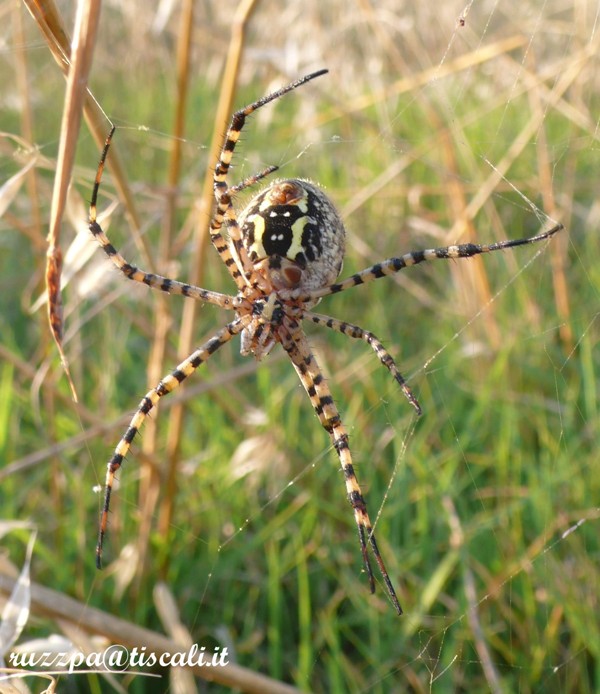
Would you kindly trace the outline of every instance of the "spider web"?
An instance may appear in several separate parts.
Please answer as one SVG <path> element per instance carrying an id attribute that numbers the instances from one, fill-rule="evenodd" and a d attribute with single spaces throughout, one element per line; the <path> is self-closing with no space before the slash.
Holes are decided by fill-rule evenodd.
<path id="1" fill-rule="evenodd" d="M 331 73 L 253 116 L 234 159 L 235 181 L 276 163 L 282 177 L 306 176 L 326 186 L 348 226 L 348 251 L 343 275 L 410 250 L 469 241 L 485 243 L 531 235 L 560 221 L 567 229 L 548 243 L 466 261 L 430 263 L 323 300 L 318 310 L 376 332 L 420 399 L 425 414 L 418 420 L 392 380 L 366 345 L 314 328 L 309 336 L 349 433 L 357 470 L 382 552 L 406 613 L 399 620 L 388 607 L 381 585 L 369 596 L 336 457 L 288 363 L 276 352 L 260 366 L 238 359 L 237 344 L 224 348 L 182 391 L 166 398 L 124 466 L 109 529 L 118 594 L 126 596 L 135 576 L 134 520 L 147 514 L 158 525 L 160 510 L 146 509 L 137 494 L 139 478 L 165 460 L 165 422 L 180 401 L 189 408 L 178 471 L 180 480 L 166 553 L 189 601 L 185 620 L 194 634 L 221 618 L 226 625 L 220 635 L 248 660 L 257 641 L 265 670 L 313 691 L 553 691 L 596 691 L 600 636 L 592 616 L 598 613 L 600 499 L 594 453 L 598 446 L 598 168 L 598 4 L 570 0 L 421 3 L 376 2 L 280 3 L 259 2 L 248 31 L 236 105 L 249 101 L 290 79 L 325 65 Z M 142 362 L 160 305 L 149 302 L 148 293 L 115 277 L 105 280 L 106 261 L 95 258 L 96 266 L 79 279 L 67 308 L 71 364 L 78 353 L 101 396 L 90 389 L 87 400 L 100 413 L 94 427 L 85 419 L 68 423 L 69 446 L 40 444 L 10 461 L 16 474 L 54 456 L 65 456 L 69 486 L 78 489 L 71 451 L 78 451 L 99 484 L 118 415 L 125 423 L 149 381 Z M 174 8 L 165 1 L 154 16 L 133 1 L 105 16 L 107 40 L 94 92 L 118 127 L 117 143 L 126 161 L 144 161 L 135 192 L 143 202 L 142 239 L 150 238 L 164 213 L 166 154 L 173 142 L 154 97 L 130 111 L 131 93 L 119 105 L 114 77 L 126 62 L 132 74 L 152 74 L 161 83 L 174 61 L 167 38 L 177 36 Z M 181 218 L 164 273 L 185 279 L 190 246 L 214 107 L 232 17 L 224 3 L 199 10 L 198 66 L 211 94 L 197 93 L 184 151 L 190 166 L 181 182 Z M 105 203 L 109 234 L 132 262 L 144 251 L 126 235 L 127 223 Z M 221 265 L 209 262 L 203 287 L 231 292 Z M 84 362 L 97 340 L 85 331 L 99 320 L 112 346 Z M 56 475 L 50 478 L 47 503 L 32 502 L 64 517 Z M 97 151 L 91 142 L 77 180 L 87 192 Z M 197 334 L 209 336 L 224 318 L 203 307 Z M 123 46 L 147 46 L 153 36 L 151 58 L 142 50 L 119 61 Z M 166 345 L 165 370 L 177 362 L 175 338 Z M 30 387 L 35 393 L 51 367 L 44 361 Z M 176 310 L 162 314 L 166 330 L 181 319 Z M 85 219 L 84 201 L 74 202 L 73 218 Z M 39 97 L 51 118 L 50 96 L 41 89 Z M 33 429 L 44 418 L 35 411 Z"/>
<path id="2" fill-rule="evenodd" d="M 400 277 L 387 311 L 397 299 L 405 304 L 404 289 L 434 324 L 446 312 L 457 327 L 447 338 L 424 339 L 409 360 L 409 381 L 414 388 L 425 379 L 429 396 L 420 394 L 427 418 L 445 433 L 436 454 L 422 468 L 434 487 L 440 471 L 435 465 L 451 460 L 466 486 L 435 493 L 435 510 L 447 526 L 447 553 L 430 544 L 435 560 L 409 570 L 421 573 L 408 592 L 419 591 L 401 629 L 417 652 L 401 666 L 382 670 L 355 691 L 385 690 L 406 683 L 406 672 L 426 668 L 421 683 L 430 690 L 460 681 L 498 692 L 518 681 L 525 691 L 574 690 L 567 671 L 586 662 L 589 640 L 573 638 L 572 649 L 548 638 L 545 655 L 534 666 L 517 652 L 523 646 L 517 633 L 527 619 L 542 621 L 541 632 L 553 628 L 552 616 L 565 613 L 580 599 L 592 610 L 595 578 L 573 593 L 566 589 L 564 575 L 581 577 L 584 566 L 597 565 L 598 548 L 592 537 L 600 512 L 594 495 L 562 502 L 561 465 L 579 458 L 573 478 L 588 476 L 592 463 L 579 457 L 578 435 L 592 422 L 568 384 L 582 345 L 593 346 L 598 328 L 595 309 L 576 319 L 577 290 L 597 292 L 588 263 L 575 251 L 577 271 L 586 279 L 569 293 L 567 314 L 560 299 L 560 278 L 549 281 L 558 259 L 547 245 L 507 257 L 482 259 L 495 268 L 486 283 L 464 262 L 426 268 L 423 277 Z M 351 193 L 342 208 L 350 233 L 351 262 L 364 265 L 411 248 L 452 243 L 473 231 L 482 242 L 492 230 L 496 238 L 521 236 L 523 230 L 551 226 L 557 215 L 563 221 L 565 199 L 559 192 L 568 154 L 576 139 L 587 157 L 596 149 L 597 122 L 590 118 L 583 132 L 568 132 L 551 122 L 571 104 L 567 78 L 575 32 L 557 39 L 557 22 L 568 22 L 565 3 L 515 6 L 513 3 L 471 3 L 454 9 L 456 24 L 443 51 L 431 49 L 432 65 L 398 88 L 403 97 L 378 103 L 379 131 L 367 134 L 351 119 L 350 136 L 342 136 L 331 126 L 329 141 L 310 129 L 305 145 L 292 144 L 281 162 L 284 174 L 308 158 L 310 172 L 318 158 L 341 149 L 349 167 L 360 166 L 363 150 L 372 150 L 390 163 L 375 180 L 349 176 Z M 392 466 L 365 464 L 366 429 L 349 422 L 359 406 L 338 401 L 350 428 L 361 483 L 372 490 L 371 474 L 388 475 L 379 504 L 367 493 L 380 537 L 398 493 L 410 498 L 426 493 L 408 472 L 423 452 L 419 424 L 390 403 L 403 400 L 392 385 L 385 385 L 378 401 L 367 405 L 364 420 L 386 423 L 396 442 Z M 456 411 L 453 389 L 472 390 L 474 419 L 483 419 L 482 406 L 527 434 L 535 433 L 535 417 L 528 427 L 528 413 L 540 406 L 553 413 L 552 444 L 519 437 L 521 448 L 512 455 L 523 462 L 505 470 L 513 491 L 500 476 L 482 480 L 483 453 L 475 453 L 464 413 Z M 424 95 L 439 108 L 460 156 L 471 160 L 466 174 L 433 156 L 433 146 L 401 125 Z M 502 536 L 531 492 L 521 465 L 541 465 L 556 476 L 545 489 L 547 512 L 539 533 L 522 531 L 521 544 L 512 552 Z M 411 173 L 421 165 L 436 177 L 453 178 L 464 199 L 445 218 L 438 208 L 416 205 L 421 214 L 391 209 L 393 195 L 428 195 L 426 181 L 410 182 Z M 509 372 L 545 371 L 548 379 L 535 380 L 507 396 L 498 391 L 498 408 L 482 383 L 496 362 Z M 260 514 L 316 468 L 331 465 L 332 449 L 324 449 L 271 495 Z M 484 566 L 476 551 L 478 518 L 487 517 L 489 534 L 480 535 L 498 549 L 497 566 Z M 331 358 L 321 336 L 314 337 L 334 388 L 348 377 Z M 590 59 L 597 41 L 597 17 L 593 14 L 578 40 Z M 458 383 L 451 351 L 473 365 L 478 379 Z M 505 444 L 495 440 L 493 425 L 484 434 L 490 457 L 508 458 Z M 473 519 L 459 511 L 464 493 L 479 499 L 480 510 Z M 369 312 L 370 322 L 355 321 L 398 344 L 388 321 L 382 330 Z M 371 377 L 363 359 L 345 367 L 358 380 Z M 442 298 L 450 276 L 460 307 L 453 310 Z M 513 657 L 500 656 L 495 638 L 505 629 Z M 459 574 L 462 585 L 459 601 L 445 594 L 445 587 Z M 257 517 L 249 516 L 220 549 L 225 550 Z M 354 316 L 330 302 L 322 311 L 354 321 Z M 494 101 L 490 127 L 476 131 L 486 115 L 486 98 Z M 515 497 L 512 504 L 489 506 L 489 499 L 504 493 Z M 555 303 L 530 304 L 522 292 L 550 299 L 554 290 Z M 498 95 L 485 86 L 482 72 L 502 84 Z M 461 105 L 476 93 L 471 121 Z M 582 208 L 570 218 L 574 228 L 588 217 Z M 538 606 L 528 610 L 523 603 L 529 590 Z M 517 120 L 525 98 L 532 111 Z M 573 624 L 566 615 L 562 626 L 571 637 Z M 444 616 L 435 608 L 436 600 L 448 603 Z M 502 376 L 489 382 L 486 389 L 498 388 Z M 378 206 L 386 211 L 372 224 Z M 377 231 L 397 229 L 386 238 Z M 566 207 L 578 207 L 575 194 Z M 497 437 L 507 436 L 506 428 L 497 430 Z M 473 58 L 466 69 L 456 65 Z M 357 349 L 346 348 L 354 361 Z M 374 287 L 358 289 L 369 296 Z M 471 639 L 456 637 L 467 630 Z M 480 393 L 487 405 L 476 404 Z M 475 139 L 467 138 L 473 125 Z"/>
<path id="3" fill-rule="evenodd" d="M 598 548 L 592 538 L 600 512 L 593 495 L 562 503 L 564 467 L 577 459 L 573 479 L 590 475 L 592 462 L 580 456 L 579 435 L 592 421 L 569 384 L 579 351 L 592 349 L 598 328 L 595 310 L 577 317 L 578 290 L 598 298 L 590 265 L 575 249 L 576 272 L 584 280 L 569 293 L 567 313 L 560 297 L 557 254 L 546 244 L 507 256 L 482 259 L 483 280 L 478 261 L 438 265 L 395 279 L 400 288 L 357 288 L 369 302 L 388 301 L 387 311 L 411 301 L 429 330 L 411 353 L 410 335 L 395 336 L 392 317 L 372 309 L 361 319 L 342 298 L 319 309 L 376 331 L 399 360 L 423 404 L 429 431 L 441 430 L 439 447 L 424 445 L 420 427 L 394 387 L 386 382 L 366 404 L 348 403 L 347 382 L 370 379 L 379 365 L 357 347 L 337 342 L 328 352 L 328 336 L 311 335 L 351 435 L 359 476 L 367 494 L 380 541 L 398 507 L 397 496 L 418 502 L 440 475 L 440 465 L 455 470 L 463 485 L 434 491 L 430 525 L 446 525 L 445 550 L 429 542 L 430 560 L 412 563 L 406 577 L 399 568 L 398 582 L 407 581 L 410 606 L 400 629 L 410 644 L 400 666 L 381 665 L 355 691 L 388 691 L 407 682 L 407 672 L 417 671 L 423 687 L 433 691 L 454 681 L 499 692 L 518 681 L 524 691 L 574 690 L 568 672 L 585 665 L 591 643 L 574 635 L 577 630 L 565 614 L 579 599 L 593 609 L 594 578 L 572 594 L 565 586 L 564 575 L 580 578 L 585 566 L 597 566 Z M 458 242 L 518 237 L 564 220 L 566 199 L 560 191 L 572 145 L 594 160 L 597 125 L 580 102 L 579 132 L 566 134 L 560 115 L 573 106 L 565 76 L 573 66 L 573 41 L 591 61 L 597 39 L 595 14 L 580 34 L 581 16 L 571 25 L 566 4 L 471 3 L 445 9 L 444 17 L 456 20 L 446 42 L 427 47 L 431 65 L 402 80 L 378 83 L 377 67 L 373 67 L 372 99 L 356 105 L 350 89 L 334 104 L 349 122 L 325 116 L 319 128 L 302 127 L 279 159 L 282 175 L 314 175 L 323 156 L 341 159 L 351 171 L 338 182 L 349 231 L 349 261 L 354 269 L 413 248 Z M 324 447 L 295 473 L 288 469 L 256 513 L 245 516 L 218 550 L 228 552 L 270 508 L 284 502 L 291 489 L 332 466 L 333 450 Z M 465 168 L 439 159 L 430 141 L 402 124 L 424 97 L 439 110 Z M 522 467 L 541 465 L 555 477 L 543 490 L 548 508 L 539 532 L 522 530 L 520 544 L 511 549 L 502 536 L 527 516 L 522 511 L 532 484 Z M 470 392 L 473 423 L 488 418 L 510 419 L 516 450 L 511 454 L 501 439 L 511 432 L 488 425 L 482 431 L 484 451 L 474 448 L 468 417 L 456 408 L 455 390 Z M 532 666 L 518 632 L 530 620 L 542 623 L 528 638 L 543 640 L 559 613 L 565 617 L 561 628 L 572 637 L 572 648 L 548 637 L 544 655 Z M 503 371 L 518 377 L 518 371 L 547 374 L 505 394 L 497 390 L 498 407 L 489 393 L 501 385 Z M 552 415 L 552 441 L 535 441 L 535 416 L 528 427 L 528 413 L 539 408 Z M 588 214 L 574 192 L 566 206 L 570 210 L 569 239 Z M 521 460 L 496 476 L 481 477 L 487 459 Z M 374 467 L 365 454 L 376 421 L 383 454 Z M 258 168 L 264 152 L 248 144 L 242 151 L 243 168 Z M 365 150 L 380 158 L 379 176 L 360 173 Z M 258 115 L 259 133 L 246 135 L 252 143 L 277 122 L 269 111 Z M 475 549 L 478 541 L 488 542 L 498 552 L 488 567 Z M 454 195 L 465 197 L 443 215 L 434 198 Z M 360 119 L 370 102 L 377 113 L 375 134 Z M 421 167 L 437 180 L 453 179 L 442 192 L 422 178 Z M 405 543 L 391 550 L 400 567 L 412 551 Z M 474 513 L 460 509 L 463 495 L 473 496 L 481 508 Z M 206 599 L 218 578 L 220 562 L 217 558 L 204 590 Z M 499 653 L 497 640 L 504 630 L 512 657 Z M 445 316 L 454 327 L 441 338 L 435 329 Z M 424 17 L 412 16 L 418 35 L 431 26 Z M 411 473 L 415 467 L 428 477 L 429 487 Z M 379 7 L 375 24 L 394 12 Z M 445 593 L 455 579 L 462 584 L 457 593 Z M 572 32 L 556 37 L 558 22 Z M 373 474 L 384 479 L 374 494 Z M 486 83 L 487 77 L 500 85 L 497 93 Z M 523 605 L 529 591 L 536 607 Z M 301 119 L 314 118 L 308 105 Z M 570 244 L 558 239 L 564 255 Z M 472 100 L 472 114 L 462 107 Z M 311 666 L 319 672 L 319 655 Z M 502 494 L 514 497 L 503 505 Z M 261 152 L 256 161 L 249 149 Z"/>
<path id="4" fill-rule="evenodd" d="M 407 613 L 401 626 L 382 625 L 382 635 L 400 628 L 405 644 L 394 665 L 390 654 L 357 685 L 356 692 L 400 687 L 412 671 L 429 691 L 458 681 L 499 692 L 518 681 L 526 692 L 573 688 L 564 672 L 576 668 L 586 672 L 587 644 L 565 614 L 559 622 L 572 639 L 572 648 L 547 635 L 559 617 L 579 600 L 593 607 L 593 582 L 584 581 L 577 593 L 566 590 L 561 574 L 581 580 L 582 567 L 597 563 L 598 547 L 591 539 L 599 512 L 591 496 L 569 495 L 563 504 L 565 460 L 580 456 L 580 430 L 591 425 L 590 414 L 568 384 L 583 345 L 593 344 L 597 329 L 596 313 L 574 314 L 577 295 L 560 299 L 560 256 L 565 257 L 570 244 L 555 238 L 560 251 L 545 245 L 481 260 L 437 264 L 373 284 L 324 302 L 319 310 L 373 329 L 394 354 L 425 407 L 424 422 L 417 422 L 403 398 L 364 347 L 311 330 L 311 339 L 350 433 L 357 468 L 388 563 L 392 561 Z M 564 4 L 473 3 L 444 7 L 440 31 L 424 37 L 434 18 L 382 6 L 373 10 L 362 50 L 370 55 L 364 92 L 350 88 L 361 69 L 356 63 L 325 60 L 342 87 L 323 116 L 315 110 L 312 94 L 296 93 L 297 119 L 288 126 L 291 138 L 276 160 L 283 176 L 305 175 L 325 184 L 339 204 L 349 229 L 348 265 L 354 270 L 407 250 L 471 240 L 484 242 L 533 234 L 570 212 L 573 228 L 584 216 L 575 189 L 567 202 L 561 190 L 574 142 L 587 156 L 594 152 L 598 126 L 568 94 L 578 83 L 574 45 L 589 66 L 597 40 L 595 17 L 586 31 Z M 202 588 L 197 620 L 225 580 L 229 556 L 254 538 L 266 516 L 277 527 L 282 508 L 293 508 L 294 520 L 316 506 L 325 523 L 338 524 L 345 509 L 334 455 L 286 365 L 264 363 L 257 374 L 262 398 L 251 395 L 249 421 L 261 433 L 245 436 L 231 462 L 234 476 L 262 500 L 229 519 Z M 240 179 L 274 161 L 264 146 L 266 132 L 282 127 L 276 108 L 262 110 L 252 121 L 237 156 L 236 174 Z M 375 49 L 375 36 L 383 41 L 391 16 L 401 25 L 394 30 L 421 46 L 420 63 L 414 46 L 394 55 Z M 306 415 L 297 424 L 311 445 L 298 445 L 291 423 L 271 414 L 289 396 Z M 368 607 L 370 598 L 360 575 L 351 585 L 344 570 L 340 589 Z M 342 542 L 355 553 L 350 513 L 347 524 L 323 535 L 323 542 Z M 596 297 L 589 263 L 575 252 L 585 291 Z M 541 641 L 547 649 L 533 667 L 523 640 Z M 552 479 L 540 492 L 527 468 L 541 466 Z M 317 678 L 328 649 L 323 646 L 305 672 Z M 331 510 L 314 491 L 325 483 L 340 513 Z M 563 130 L 569 108 L 579 109 L 575 132 Z M 579 458 L 573 478 L 591 473 L 591 461 Z M 357 312 L 351 297 L 358 294 L 371 305 L 367 314 Z M 424 131 L 419 118 L 441 120 L 435 133 Z M 398 61 L 403 79 L 385 72 L 386 61 Z M 370 384 L 371 395 L 351 394 L 352 383 Z M 324 157 L 338 163 L 328 181 L 321 165 Z M 288 40 L 309 41 L 300 29 L 311 25 L 307 17 Z M 422 513 L 433 540 L 413 528 Z M 190 532 L 175 524 L 176 541 L 189 542 Z M 531 620 L 540 624 L 526 638 L 520 633 Z M 531 529 L 516 530 L 530 515 L 537 516 Z M 546 509 L 538 497 L 528 513 L 528 496 L 544 496 Z M 301 523 L 283 525 L 284 537 Z M 394 326 L 397 310 L 403 313 L 399 331 Z M 351 23 L 339 32 L 356 37 Z M 488 552 L 477 552 L 479 542 L 489 545 Z M 373 445 L 379 454 L 376 460 L 367 454 Z M 409 526 L 397 529 L 398 514 Z M 356 556 L 347 563 L 358 574 Z M 207 542 L 200 531 L 192 541 Z M 413 543 L 426 544 L 421 554 Z"/>

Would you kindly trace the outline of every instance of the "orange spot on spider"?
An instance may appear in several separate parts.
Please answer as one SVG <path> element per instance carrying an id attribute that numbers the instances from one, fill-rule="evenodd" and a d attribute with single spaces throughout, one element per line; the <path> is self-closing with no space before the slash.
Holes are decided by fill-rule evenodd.
<path id="1" fill-rule="evenodd" d="M 269 191 L 269 201 L 274 205 L 284 205 L 297 204 L 304 196 L 304 190 L 298 183 L 287 181 L 274 184 Z"/>
<path id="2" fill-rule="evenodd" d="M 302 270 L 297 266 L 290 266 L 283 269 L 283 274 L 287 282 L 287 284 L 290 288 L 294 287 L 298 285 L 302 277 Z"/>

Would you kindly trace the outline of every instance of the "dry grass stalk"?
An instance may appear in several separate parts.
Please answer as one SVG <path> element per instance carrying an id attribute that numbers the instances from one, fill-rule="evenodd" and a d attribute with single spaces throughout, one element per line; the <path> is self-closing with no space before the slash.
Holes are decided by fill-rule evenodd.
<path id="1" fill-rule="evenodd" d="M 222 137 L 230 116 L 241 62 L 247 25 L 257 0 L 242 0 L 238 6 L 232 20 L 231 35 L 212 132 L 213 134 L 209 150 L 209 162 L 216 162 L 220 148 Z M 189 282 L 201 286 L 208 242 L 208 226 L 213 203 L 213 170 L 209 167 L 204 178 L 201 197 L 197 206 L 197 218 L 198 222 L 192 252 L 192 259 Z M 165 495 L 165 501 L 161 505 L 160 528 L 165 535 L 170 526 L 176 481 L 176 471 L 179 447 L 184 419 L 184 410 L 180 405 L 172 409 L 170 417 L 167 444 L 168 457 L 167 486 L 169 493 Z M 198 303 L 189 301 L 184 305 L 179 340 L 179 356 L 184 357 L 192 351 Z"/>
<path id="2" fill-rule="evenodd" d="M 182 647 L 175 641 L 161 634 L 138 626 L 80 602 L 43 586 L 31 583 L 31 611 L 37 615 L 57 619 L 65 620 L 92 634 L 101 634 L 108 638 L 111 643 L 122 645 L 129 649 L 146 645 L 147 653 L 154 652 L 158 658 L 161 654 L 180 652 Z M 207 667 L 197 665 L 189 669 L 198 677 L 240 690 L 249 694 L 300 694 L 298 689 L 235 664 L 230 663 L 221 667 Z M 0 592 L 7 596 L 11 594 L 15 581 L 4 574 L 0 574 Z"/>
<path id="3" fill-rule="evenodd" d="M 63 20 L 53 0 L 24 0 L 25 4 L 41 31 L 56 62 L 66 77 L 68 73 L 71 50 L 71 40 L 65 28 Z M 112 153 L 109 166 L 114 180 L 114 184 L 125 207 L 131 223 L 133 236 L 146 265 L 152 270 L 151 255 L 146 247 L 144 239 L 139 233 L 140 225 L 139 217 L 132 194 L 119 158 L 116 153 Z M 88 91 L 85 98 L 84 116 L 100 152 L 108 131 L 107 118 L 92 93 Z"/>
<path id="4" fill-rule="evenodd" d="M 63 324 L 61 290 L 62 252 L 60 245 L 60 230 L 73 168 L 74 159 L 80 127 L 82 110 L 85 98 L 89 73 L 91 66 L 99 16 L 100 4 L 99 0 L 78 3 L 76 17 L 74 39 L 67 77 L 67 86 L 63 114 L 49 226 L 46 273 L 46 282 L 48 298 L 48 313 L 51 329 L 72 391 L 73 399 L 77 402 L 77 395 L 62 346 Z"/>

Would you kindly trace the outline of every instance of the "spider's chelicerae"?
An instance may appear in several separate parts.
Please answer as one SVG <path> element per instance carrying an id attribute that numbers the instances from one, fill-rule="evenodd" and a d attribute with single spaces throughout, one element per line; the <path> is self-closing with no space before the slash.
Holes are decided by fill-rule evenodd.
<path id="1" fill-rule="evenodd" d="M 107 466 L 105 493 L 96 552 L 97 565 L 100 569 L 114 478 L 143 422 L 162 396 L 172 391 L 234 336 L 241 334 L 241 354 L 263 359 L 278 342 L 287 353 L 309 397 L 321 424 L 330 436 L 342 468 L 347 493 L 357 526 L 362 558 L 372 593 L 376 586 L 368 552 L 370 547 L 393 606 L 400 615 L 402 610 L 379 550 L 364 498 L 353 467 L 348 435 L 321 369 L 316 361 L 302 327 L 302 321 L 306 320 L 368 343 L 395 379 L 419 415 L 421 408 L 388 352 L 374 334 L 355 325 L 316 313 L 311 310 L 322 298 L 397 272 L 408 266 L 431 260 L 463 258 L 545 240 L 561 229 L 561 224 L 530 238 L 497 242 L 489 245 L 465 244 L 412 252 L 380 262 L 341 281 L 336 281 L 342 266 L 345 246 L 345 228 L 331 201 L 317 185 L 300 179 L 277 180 L 253 198 L 238 218 L 233 205 L 233 196 L 276 170 L 275 165 L 233 187 L 228 184 L 227 179 L 233 153 L 247 118 L 256 110 L 326 72 L 322 70 L 306 76 L 236 112 L 227 131 L 214 174 L 215 211 L 210 226 L 211 241 L 236 285 L 237 293 L 233 296 L 204 289 L 144 271 L 128 263 L 113 246 L 98 223 L 96 210 L 99 187 L 114 128 L 107 139 L 97 172 L 90 206 L 89 228 L 110 259 L 127 278 L 171 294 L 179 294 L 232 311 L 234 318 L 187 358 L 145 395 Z"/>

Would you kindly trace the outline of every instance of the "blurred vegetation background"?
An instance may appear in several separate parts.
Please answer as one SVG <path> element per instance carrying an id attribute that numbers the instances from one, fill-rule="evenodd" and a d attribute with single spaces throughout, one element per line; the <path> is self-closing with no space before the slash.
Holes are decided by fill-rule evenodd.
<path id="1" fill-rule="evenodd" d="M 227 125 L 216 119 L 230 89 L 235 109 L 316 68 L 331 72 L 256 114 L 247 126 L 232 169 L 237 181 L 273 163 L 283 177 L 309 177 L 328 188 L 350 231 L 344 274 L 409 250 L 471 240 L 483 242 L 527 236 L 561 221 L 567 229 L 549 243 L 469 261 L 432 263 L 322 301 L 319 310 L 373 330 L 396 359 L 425 410 L 419 420 L 369 348 L 341 336 L 307 327 L 346 424 L 381 549 L 406 614 L 398 619 L 382 591 L 369 595 L 338 462 L 290 365 L 278 349 L 261 366 L 240 357 L 236 343 L 223 349 L 151 418 L 123 468 L 113 500 L 104 571 L 93 565 L 104 466 L 142 395 L 228 318 L 210 306 L 189 308 L 181 297 L 164 297 L 124 280 L 87 235 L 86 217 L 100 146 L 83 125 L 62 238 L 66 353 L 79 399 L 75 405 L 48 329 L 44 301 L 45 243 L 64 95 L 64 80 L 25 4 L 0 1 L 2 48 L 0 56 L 0 480 L 2 535 L 0 573 L 16 576 L 25 562 L 27 538 L 37 528 L 31 571 L 34 582 L 151 630 L 170 633 L 179 620 L 194 644 L 228 647 L 232 661 L 308 692 L 597 692 L 600 686 L 598 400 L 598 171 L 599 55 L 598 7 L 583 0 L 416 3 L 389 1 L 157 3 L 114 1 L 103 6 L 89 88 L 103 111 L 118 127 L 111 152 L 120 158 L 133 199 L 125 201 L 108 170 L 99 204 L 107 234 L 133 264 L 228 293 L 233 285 L 206 239 L 205 177 L 214 164 L 210 143 Z M 230 691 L 226 686 L 183 679 L 175 667 L 159 681 L 133 677 L 111 681 L 94 674 L 62 677 L 57 691 Z M 79 645 L 73 627 L 33 608 L 20 642 L 61 632 Z M 66 29 L 73 26 L 74 3 L 59 3 Z M 120 642 L 107 626 L 101 643 Z M 157 587 L 175 597 L 166 609 Z M 30 678 L 31 692 L 48 686 Z"/>

